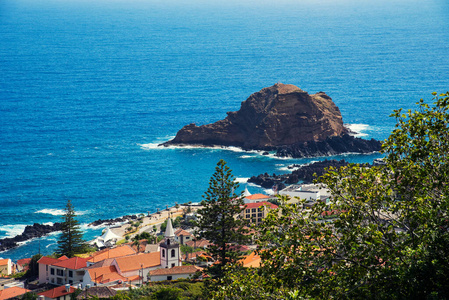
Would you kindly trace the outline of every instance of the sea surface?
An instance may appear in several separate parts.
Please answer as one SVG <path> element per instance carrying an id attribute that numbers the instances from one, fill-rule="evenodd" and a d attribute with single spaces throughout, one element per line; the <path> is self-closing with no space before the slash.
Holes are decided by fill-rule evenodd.
<path id="1" fill-rule="evenodd" d="M 189 123 L 204 124 L 223 119 L 228 111 L 238 111 L 241 102 L 255 92 L 279 82 L 296 85 L 309 93 L 326 92 L 340 108 L 344 120 L 364 138 L 386 139 L 396 123 L 389 115 L 396 108 L 414 109 L 420 97 L 432 102 L 431 92 L 446 92 L 449 88 L 449 2 L 445 0 L 297 1 L 99 0 L 0 0 L 0 238 L 20 234 L 27 224 L 59 222 L 68 198 L 72 200 L 87 240 L 101 233 L 102 227 L 92 229 L 86 225 L 94 220 L 155 211 L 177 203 L 200 202 L 219 158 L 226 160 L 236 178 L 253 193 L 269 191 L 244 183 L 248 177 L 262 173 L 286 173 L 288 164 L 302 164 L 326 158 L 280 159 L 234 148 L 222 149 L 192 148 L 161 148 L 156 145 L 172 138 L 180 128 Z M 30 241 L 15 249 L 0 253 L 0 257 L 16 260 L 38 253 L 50 254 L 55 250 L 57 233 L 47 237 Z M 361 155 L 349 154 L 330 158 L 345 159 L 351 162 L 371 162 L 381 154 Z"/>

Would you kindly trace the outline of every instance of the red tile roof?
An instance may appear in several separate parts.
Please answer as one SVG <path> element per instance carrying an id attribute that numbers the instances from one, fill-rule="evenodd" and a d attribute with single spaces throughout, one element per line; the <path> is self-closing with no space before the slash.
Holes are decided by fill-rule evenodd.
<path id="1" fill-rule="evenodd" d="M 124 272 L 138 270 L 142 268 L 148 268 L 157 266 L 161 264 L 160 259 L 160 252 L 153 252 L 151 253 L 139 254 L 121 257 L 115 259 L 119 268 L 121 272 Z"/>
<path id="2" fill-rule="evenodd" d="M 60 286 L 55 288 L 44 292 L 38 293 L 38 295 L 42 295 L 46 297 L 47 298 L 51 298 L 55 299 L 62 296 L 69 295 L 75 292 L 76 290 L 76 288 L 72 287 L 69 288 L 69 291 L 66 291 L 66 287 L 64 286 Z"/>
<path id="3" fill-rule="evenodd" d="M 245 197 L 247 199 L 252 200 L 267 199 L 272 198 L 270 196 L 262 194 L 255 194 Z"/>
<path id="4" fill-rule="evenodd" d="M 23 258 L 25 259 L 20 259 L 17 261 L 17 265 L 24 266 L 24 265 L 28 265 L 30 263 L 31 259 L 32 258 Z"/>
<path id="5" fill-rule="evenodd" d="M 278 206 L 272 203 L 265 201 L 262 202 L 252 203 L 245 204 L 245 207 L 248 208 L 257 208 L 261 206 L 266 206 L 272 209 L 278 208 Z"/>
<path id="6" fill-rule="evenodd" d="M 97 262 L 110 258 L 114 258 L 129 255 L 135 254 L 136 252 L 135 250 L 128 245 L 125 245 L 110 249 L 107 249 L 93 253 L 88 261 L 91 262 Z"/>
<path id="7" fill-rule="evenodd" d="M 51 264 L 54 266 L 61 267 L 74 270 L 80 269 L 86 267 L 87 258 L 86 258 L 75 257 L 68 259 Z"/>
<path id="8" fill-rule="evenodd" d="M 7 288 L 0 291 L 0 300 L 8 299 L 22 295 L 28 292 L 30 292 L 30 290 L 18 287 L 9 287 L 11 288 Z"/>
<path id="9" fill-rule="evenodd" d="M 181 228 L 175 231 L 175 233 L 176 236 L 181 236 L 179 235 L 188 236 L 192 236 L 192 234 L 191 233 L 186 231 L 187 230 L 184 230 Z"/>
<path id="10" fill-rule="evenodd" d="M 59 260 L 55 258 L 44 256 L 42 257 L 38 260 L 39 265 L 40 264 L 49 265 L 53 265 L 51 264 L 55 263 L 59 262 Z"/>
<path id="11" fill-rule="evenodd" d="M 126 281 L 126 278 L 118 274 L 117 270 L 115 266 L 107 266 L 105 267 L 87 269 L 88 272 L 92 281 L 94 282 L 101 283 L 106 283 L 119 280 Z"/>
<path id="12" fill-rule="evenodd" d="M 157 269 L 149 272 L 150 276 L 164 275 L 168 275 L 189 274 L 193 274 L 198 271 L 200 271 L 203 269 L 196 266 L 188 265 L 184 266 L 176 266 L 171 268 L 167 268 Z"/>

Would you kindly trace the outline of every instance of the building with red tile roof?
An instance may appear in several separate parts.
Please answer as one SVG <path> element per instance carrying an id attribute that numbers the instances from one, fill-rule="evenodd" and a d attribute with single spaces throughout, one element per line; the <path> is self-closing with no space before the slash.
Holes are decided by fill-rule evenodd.
<path id="1" fill-rule="evenodd" d="M 190 278 L 197 272 L 201 272 L 202 268 L 196 266 L 188 265 L 186 266 L 176 266 L 172 268 L 157 269 L 152 271 L 151 270 L 149 274 L 151 282 L 169 280 L 174 280 L 182 278 Z"/>
<path id="2" fill-rule="evenodd" d="M 87 268 L 83 280 L 83 284 L 85 285 L 89 284 L 90 286 L 99 285 L 109 285 L 116 284 L 120 282 L 125 282 L 129 281 L 129 279 L 119 274 L 115 266 L 111 265 L 112 266 L 108 266 L 96 268 Z"/>
<path id="3" fill-rule="evenodd" d="M 180 228 L 174 232 L 175 234 L 175 239 L 178 243 L 183 245 L 190 241 L 195 237 L 189 232 Z"/>
<path id="4" fill-rule="evenodd" d="M 71 294 L 73 294 L 76 290 L 77 289 L 73 287 L 68 285 L 69 286 L 60 286 L 50 290 L 43 292 L 37 294 L 40 296 L 44 296 L 44 300 L 70 300 L 71 298 Z"/>
<path id="5" fill-rule="evenodd" d="M 274 209 L 278 208 L 278 206 L 272 203 L 265 201 L 261 201 L 263 202 L 248 203 L 244 205 L 245 209 L 242 211 L 241 216 L 245 219 L 249 221 L 250 223 L 254 223 L 257 225 L 263 222 L 263 219 L 267 216 L 269 208 L 270 209 Z"/>
<path id="6" fill-rule="evenodd" d="M 0 259 L 0 275 L 8 275 L 12 274 L 12 263 L 11 259 Z"/>
<path id="7" fill-rule="evenodd" d="M 16 266 L 17 264 L 17 269 L 19 272 L 23 272 L 28 270 L 29 269 L 29 265 L 31 261 L 31 258 L 23 258 L 25 259 L 20 259 L 18 260 Z"/>
<path id="8" fill-rule="evenodd" d="M 0 300 L 4 300 L 20 296 L 28 292 L 32 292 L 30 290 L 19 287 L 9 287 L 11 288 L 6 288 L 2 290 L 0 290 Z"/>
<path id="9" fill-rule="evenodd" d="M 260 266 L 261 261 L 261 257 L 254 251 L 240 260 L 240 263 L 242 263 L 243 267 L 248 267 L 259 268 Z"/>
<path id="10" fill-rule="evenodd" d="M 49 283 L 57 285 L 74 284 L 79 283 L 83 279 L 84 273 L 83 267 L 84 269 L 87 265 L 87 258 L 82 258 L 78 257 L 68 258 L 64 256 L 57 259 L 49 257 L 43 257 L 38 261 L 39 267 L 39 283 Z"/>

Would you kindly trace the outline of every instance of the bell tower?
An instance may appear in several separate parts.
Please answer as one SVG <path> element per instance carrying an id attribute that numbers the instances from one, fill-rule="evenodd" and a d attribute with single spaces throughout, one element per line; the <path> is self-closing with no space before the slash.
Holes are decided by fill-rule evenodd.
<path id="1" fill-rule="evenodd" d="M 180 248 L 179 244 L 175 241 L 175 236 L 171 220 L 169 217 L 167 220 L 167 224 L 164 241 L 160 245 L 160 259 L 162 268 L 171 268 L 175 266 L 180 266 Z"/>

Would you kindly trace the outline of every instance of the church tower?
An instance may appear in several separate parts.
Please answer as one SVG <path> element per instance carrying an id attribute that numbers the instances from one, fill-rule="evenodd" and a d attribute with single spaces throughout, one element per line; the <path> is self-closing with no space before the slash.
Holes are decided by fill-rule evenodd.
<path id="1" fill-rule="evenodd" d="M 165 239 L 160 245 L 160 259 L 162 268 L 171 268 L 175 266 L 181 266 L 180 259 L 180 248 L 179 244 L 175 240 L 175 236 L 171 220 L 169 217 L 167 220 L 167 225 L 165 235 Z"/>

